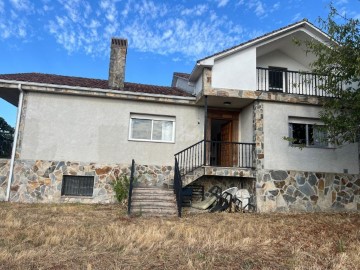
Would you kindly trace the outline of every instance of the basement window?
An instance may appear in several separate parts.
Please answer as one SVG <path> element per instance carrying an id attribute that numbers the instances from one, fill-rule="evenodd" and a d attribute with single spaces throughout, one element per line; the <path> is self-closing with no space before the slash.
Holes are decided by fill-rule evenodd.
<path id="1" fill-rule="evenodd" d="M 315 121 L 305 121 L 301 123 L 301 120 L 295 121 L 290 120 L 289 127 L 289 134 L 292 139 L 291 143 L 293 146 L 314 147 L 328 147 L 329 145 L 327 138 L 327 132 L 323 129 L 323 125 L 319 124 L 313 123 Z"/>
<path id="2" fill-rule="evenodd" d="M 63 178 L 61 194 L 63 196 L 92 196 L 93 194 L 94 182 L 94 176 L 82 176 L 64 175 Z"/>
<path id="3" fill-rule="evenodd" d="M 131 114 L 130 121 L 129 140 L 144 141 L 173 143 L 175 140 L 175 117 L 168 116 L 146 115 L 135 114 Z"/>

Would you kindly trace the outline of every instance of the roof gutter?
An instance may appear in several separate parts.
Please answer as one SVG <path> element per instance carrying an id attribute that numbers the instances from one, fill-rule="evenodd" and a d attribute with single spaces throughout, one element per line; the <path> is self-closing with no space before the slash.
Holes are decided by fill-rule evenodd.
<path id="1" fill-rule="evenodd" d="M 197 99 L 194 97 L 174 96 L 174 95 L 152 94 L 144 93 L 140 93 L 128 91 L 122 91 L 107 89 L 93 88 L 76 86 L 60 85 L 50 84 L 40 83 L 28 82 L 12 80 L 4 80 L 0 79 L 0 82 L 7 83 L 12 84 L 10 83 L 17 84 L 22 84 L 23 88 L 28 85 L 29 86 L 48 87 L 60 89 L 76 90 L 81 91 L 93 92 L 108 93 L 124 95 L 137 96 L 144 97 L 165 98 L 170 99 L 189 100 L 193 100 Z M 26 89 L 27 91 L 31 91 L 31 89 Z"/>
<path id="2" fill-rule="evenodd" d="M 20 92 L 19 100 L 18 104 L 17 117 L 15 130 L 14 139 L 12 147 L 12 151 L 10 164 L 10 168 L 7 186 L 5 202 L 10 200 L 10 191 L 13 175 L 14 169 L 14 165 L 16 153 L 16 149 L 18 140 L 19 128 L 23 105 L 23 100 L 24 92 L 23 92 L 21 83 L 18 84 L 18 89 Z"/>

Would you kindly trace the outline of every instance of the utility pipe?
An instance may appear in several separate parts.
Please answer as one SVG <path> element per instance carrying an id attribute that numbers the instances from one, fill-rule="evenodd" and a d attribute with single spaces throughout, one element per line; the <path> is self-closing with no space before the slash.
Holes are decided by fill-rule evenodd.
<path id="1" fill-rule="evenodd" d="M 4 200 L 9 201 L 10 199 L 10 191 L 13 175 L 14 168 L 14 164 L 16 152 L 16 145 L 17 147 L 19 129 L 21 114 L 22 114 L 23 102 L 23 92 L 20 82 L 18 85 L 18 89 L 20 92 L 18 105 L 17 116 L 15 131 L 12 149 L 11 159 L 10 166 L 7 189 L 6 194 L 6 199 Z"/>

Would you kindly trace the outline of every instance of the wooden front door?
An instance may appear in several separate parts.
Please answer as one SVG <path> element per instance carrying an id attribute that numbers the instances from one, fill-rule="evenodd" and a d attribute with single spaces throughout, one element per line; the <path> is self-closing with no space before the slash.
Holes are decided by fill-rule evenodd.
<path id="1" fill-rule="evenodd" d="M 232 162 L 232 145 L 230 144 L 223 143 L 221 144 L 220 153 L 220 166 L 225 167 L 230 167 L 233 165 Z M 222 125 L 221 128 L 221 141 L 224 142 L 231 142 L 232 140 L 232 121 L 229 121 L 229 122 Z"/>

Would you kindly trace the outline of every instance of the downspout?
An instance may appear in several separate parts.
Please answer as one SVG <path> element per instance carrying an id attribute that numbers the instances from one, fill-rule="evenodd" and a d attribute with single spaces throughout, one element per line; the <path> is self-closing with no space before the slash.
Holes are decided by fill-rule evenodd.
<path id="1" fill-rule="evenodd" d="M 17 147 L 19 129 L 21 114 L 22 114 L 23 102 L 23 91 L 21 85 L 22 84 L 18 84 L 18 89 L 20 92 L 19 100 L 18 104 L 17 117 L 15 131 L 13 144 L 12 149 L 11 160 L 10 165 L 10 169 L 6 194 L 6 199 L 4 200 L 9 201 L 10 199 L 10 191 L 12 179 L 13 178 L 14 164 L 16 152 L 16 145 Z"/>

